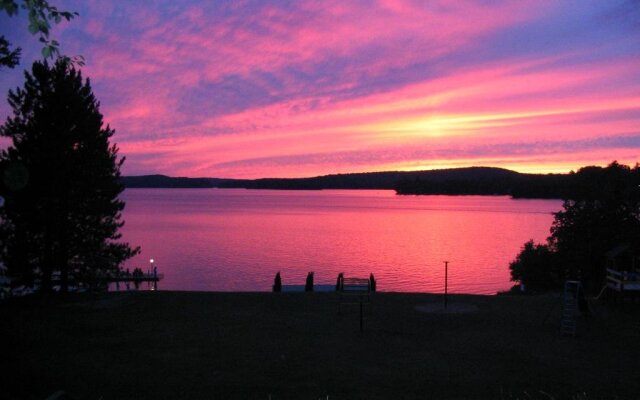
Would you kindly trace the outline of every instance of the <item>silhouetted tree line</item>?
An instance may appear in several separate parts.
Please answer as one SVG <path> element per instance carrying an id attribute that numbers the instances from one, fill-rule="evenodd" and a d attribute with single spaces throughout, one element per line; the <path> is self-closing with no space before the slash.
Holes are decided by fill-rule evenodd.
<path id="1" fill-rule="evenodd" d="M 570 175 L 554 174 L 523 174 L 504 169 L 483 167 L 472 167 L 460 169 L 441 170 L 437 173 L 418 176 L 412 179 L 404 179 L 398 183 L 396 190 L 398 194 L 409 195 L 508 195 L 517 198 L 562 198 L 566 196 L 566 185 L 570 179 Z"/>
<path id="2" fill-rule="evenodd" d="M 171 177 L 163 175 L 146 175 L 142 176 L 129 176 L 121 177 L 121 183 L 128 188 L 210 188 L 217 187 L 217 183 L 221 180 L 213 178 L 199 178 L 177 177 Z"/>
<path id="3" fill-rule="evenodd" d="M 567 189 L 571 176 L 564 174 L 523 174 L 505 169 L 485 167 L 473 167 L 439 170 L 402 172 L 398 171 L 345 174 L 338 174 L 306 178 L 223 179 L 217 178 L 177 178 L 160 175 L 122 177 L 122 183 L 128 188 L 210 188 L 214 187 L 227 188 L 265 189 L 306 190 L 339 189 L 380 189 L 395 190 L 399 195 L 408 194 L 481 195 L 508 195 L 518 198 L 562 198 L 566 196 Z"/>
<path id="4" fill-rule="evenodd" d="M 350 174 L 337 174 L 305 178 L 266 178 L 250 180 L 248 179 L 223 179 L 218 182 L 217 186 L 223 188 L 269 189 L 300 190 L 345 189 L 394 189 L 397 184 L 407 172 L 398 172 L 392 171 L 390 172 L 356 173 Z"/>
<path id="5" fill-rule="evenodd" d="M 637 256 L 640 249 L 640 166 L 631 167 L 614 162 L 605 168 L 592 166 L 583 168 L 576 173 L 569 174 L 564 197 L 563 210 L 554 214 L 554 220 L 546 244 L 536 244 L 531 241 L 527 242 L 510 266 L 512 280 L 523 283 L 528 290 L 538 291 L 559 288 L 565 278 L 581 279 L 587 287 L 597 291 L 603 284 L 605 277 L 605 253 L 617 246 L 627 243 Z"/>

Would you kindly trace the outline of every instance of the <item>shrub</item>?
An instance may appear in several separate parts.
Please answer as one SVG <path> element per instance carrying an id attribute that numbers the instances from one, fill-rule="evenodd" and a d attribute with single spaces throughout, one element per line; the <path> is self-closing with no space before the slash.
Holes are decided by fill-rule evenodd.
<path id="1" fill-rule="evenodd" d="M 559 265 L 557 254 L 551 251 L 547 245 L 543 244 L 536 244 L 531 240 L 525 243 L 515 260 L 511 262 L 509 266 L 511 273 L 511 280 L 519 282 L 524 285 L 527 291 L 544 291 L 561 287 L 561 283 L 563 279 L 563 274 Z"/>

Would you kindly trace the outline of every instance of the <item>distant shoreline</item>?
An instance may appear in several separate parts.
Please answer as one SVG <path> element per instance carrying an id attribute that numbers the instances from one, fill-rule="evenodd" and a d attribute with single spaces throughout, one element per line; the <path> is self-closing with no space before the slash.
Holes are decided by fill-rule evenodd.
<path id="1" fill-rule="evenodd" d="M 177 189 L 194 188 L 231 188 L 285 190 L 330 190 L 338 189 L 359 190 L 395 190 L 398 195 L 506 195 L 516 198 L 532 198 L 559 199 L 567 197 L 565 191 L 571 179 L 571 174 L 524 174 L 505 169 L 488 167 L 461 168 L 421 171 L 394 171 L 327 175 L 305 178 L 277 178 L 241 179 L 172 177 L 163 175 L 125 176 L 120 179 L 125 187 L 130 189 L 147 188 Z"/>

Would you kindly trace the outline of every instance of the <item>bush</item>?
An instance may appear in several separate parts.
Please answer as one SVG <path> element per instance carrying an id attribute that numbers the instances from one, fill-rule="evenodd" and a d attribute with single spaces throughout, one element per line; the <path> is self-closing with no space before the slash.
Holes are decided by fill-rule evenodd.
<path id="1" fill-rule="evenodd" d="M 551 251 L 547 245 L 543 244 L 536 244 L 531 240 L 525 243 L 515 260 L 511 262 L 509 266 L 511 273 L 511 280 L 524 284 L 527 291 L 543 291 L 560 288 L 563 278 L 563 274 L 559 265 L 557 254 Z"/>

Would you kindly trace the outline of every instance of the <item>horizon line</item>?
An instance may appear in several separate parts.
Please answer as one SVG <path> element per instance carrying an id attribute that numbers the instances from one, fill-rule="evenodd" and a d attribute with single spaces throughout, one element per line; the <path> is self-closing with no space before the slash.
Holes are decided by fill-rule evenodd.
<path id="1" fill-rule="evenodd" d="M 366 174 L 385 173 L 413 173 L 448 170 L 482 168 L 510 171 L 521 174 L 554 175 L 564 175 L 576 172 L 580 169 L 587 167 L 599 167 L 603 168 L 612 163 L 618 161 L 614 160 L 604 165 L 587 165 L 564 172 L 547 172 L 543 171 L 537 172 L 524 172 L 513 169 L 501 167 L 487 166 L 483 165 L 464 167 L 435 168 L 427 169 L 390 170 L 351 172 L 340 172 L 309 176 L 291 177 L 269 177 L 247 178 L 239 178 L 204 176 L 176 176 L 159 173 L 154 173 L 134 175 L 129 175 L 121 174 L 122 177 L 136 177 L 163 176 L 171 178 L 206 179 L 235 180 L 250 180 L 273 179 L 308 179 L 331 176 L 344 175 Z M 634 165 L 629 166 L 634 168 Z"/>

